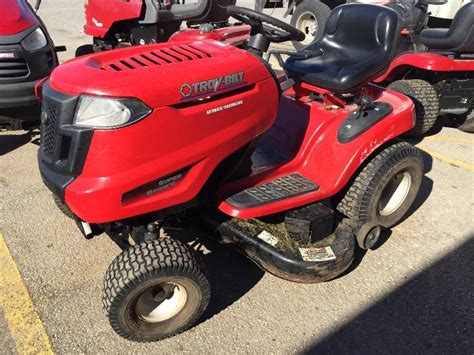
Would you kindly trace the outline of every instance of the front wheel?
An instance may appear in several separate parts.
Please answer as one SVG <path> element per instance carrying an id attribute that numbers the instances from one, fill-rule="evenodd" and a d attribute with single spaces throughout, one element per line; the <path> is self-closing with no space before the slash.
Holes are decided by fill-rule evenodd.
<path id="1" fill-rule="evenodd" d="M 296 7 L 291 18 L 291 25 L 293 26 L 305 34 L 305 40 L 300 42 L 296 41 L 293 41 L 294 48 L 298 50 L 320 39 L 324 32 L 324 28 L 331 11 L 331 9 L 325 4 L 318 1 L 310 0 L 305 0 L 296 6 Z"/>
<path id="2" fill-rule="evenodd" d="M 348 217 L 351 224 L 356 230 L 368 222 L 387 228 L 391 227 L 400 222 L 412 205 L 420 189 L 423 173 L 423 162 L 420 150 L 406 142 L 398 142 L 386 148 L 373 157 L 356 178 L 337 207 L 339 211 Z"/>
<path id="3" fill-rule="evenodd" d="M 176 240 L 168 239 L 161 239 L 141 243 L 122 252 L 112 263 L 108 269 L 104 280 L 103 297 L 103 303 L 112 328 L 121 336 L 127 339 L 141 342 L 158 341 L 176 335 L 190 328 L 201 316 L 207 307 L 210 297 L 210 284 L 203 265 L 195 254 L 184 244 Z"/>
<path id="4" fill-rule="evenodd" d="M 57 207 L 63 214 L 69 218 L 74 219 L 76 218 L 74 214 L 70 209 L 57 195 L 53 194 L 53 200 L 55 203 Z"/>

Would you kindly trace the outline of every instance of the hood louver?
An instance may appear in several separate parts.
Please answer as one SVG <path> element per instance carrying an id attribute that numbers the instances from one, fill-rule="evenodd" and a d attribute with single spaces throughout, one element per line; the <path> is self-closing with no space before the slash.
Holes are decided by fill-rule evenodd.
<path id="1" fill-rule="evenodd" d="M 157 66 L 173 64 L 183 62 L 187 62 L 196 60 L 200 60 L 212 57 L 213 56 L 209 53 L 192 45 L 178 45 L 159 49 L 149 50 L 132 56 L 106 63 L 102 63 L 101 70 L 118 72 L 123 71 L 140 69 Z"/>

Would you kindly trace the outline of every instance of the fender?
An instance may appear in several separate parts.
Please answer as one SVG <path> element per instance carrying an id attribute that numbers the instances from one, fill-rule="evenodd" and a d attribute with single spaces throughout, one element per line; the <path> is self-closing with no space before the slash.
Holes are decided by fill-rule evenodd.
<path id="1" fill-rule="evenodd" d="M 453 59 L 436 53 L 426 52 L 421 53 L 408 53 L 398 56 L 391 64 L 385 73 L 373 81 L 376 83 L 380 83 L 388 79 L 393 72 L 398 68 L 404 67 L 410 67 L 424 70 L 445 72 L 452 71 L 470 71 L 474 70 L 474 61 L 470 60 L 461 60 Z"/>
<path id="2" fill-rule="evenodd" d="M 232 217 L 241 218 L 253 218 L 276 213 L 295 208 L 331 197 L 340 192 L 366 161 L 383 146 L 408 131 L 414 127 L 414 104 L 410 99 L 398 93 L 388 90 L 383 90 L 372 85 L 371 89 L 379 90 L 377 101 L 386 102 L 392 105 L 393 112 L 347 144 L 338 142 L 337 135 L 340 127 L 345 118 L 358 107 L 353 105 L 344 108 L 332 110 L 326 110 L 321 103 L 315 101 L 304 104 L 285 95 L 281 99 L 277 121 L 272 129 L 274 137 L 262 137 L 268 141 L 274 141 L 273 149 L 278 151 L 278 147 L 292 145 L 287 142 L 293 140 L 298 131 L 305 130 L 304 136 L 295 153 L 293 159 L 275 170 L 271 169 L 266 172 L 224 185 L 220 192 L 219 204 L 218 208 L 224 213 Z M 238 208 L 226 202 L 226 197 L 247 188 L 260 185 L 293 173 L 299 173 L 319 186 L 316 191 L 257 207 L 249 208 Z M 294 131 L 288 132 L 288 127 L 294 127 Z"/>

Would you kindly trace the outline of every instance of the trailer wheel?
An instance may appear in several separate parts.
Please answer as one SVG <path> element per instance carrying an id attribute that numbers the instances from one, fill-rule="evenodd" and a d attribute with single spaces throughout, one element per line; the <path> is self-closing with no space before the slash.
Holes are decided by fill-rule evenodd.
<path id="1" fill-rule="evenodd" d="M 305 0 L 296 6 L 296 7 L 291 18 L 291 25 L 295 27 L 306 35 L 305 40 L 300 42 L 297 41 L 293 41 L 294 48 L 298 50 L 320 39 L 324 32 L 324 28 L 331 11 L 331 9 L 325 4 L 318 1 L 310 0 Z"/>
<path id="2" fill-rule="evenodd" d="M 462 131 L 468 133 L 474 133 L 474 111 L 471 111 L 467 116 L 463 122 L 457 128 Z"/>
<path id="3" fill-rule="evenodd" d="M 431 84 L 423 80 L 415 79 L 411 80 L 401 80 L 391 83 L 387 88 L 406 95 L 412 99 L 415 105 L 416 117 L 416 126 L 407 134 L 411 136 L 421 136 L 427 133 L 435 124 L 439 114 L 440 106 L 438 94 Z"/>
<path id="4" fill-rule="evenodd" d="M 373 157 L 358 175 L 336 208 L 349 218 L 349 223 L 357 230 L 368 222 L 387 228 L 394 226 L 403 218 L 413 203 L 420 189 L 423 173 L 423 162 L 421 154 L 417 148 L 406 142 L 398 142 L 386 148 Z"/>
<path id="5" fill-rule="evenodd" d="M 105 275 L 103 291 L 103 303 L 111 326 L 119 335 L 127 339 L 140 342 L 145 342 L 161 340 L 176 335 L 190 328 L 201 316 L 207 307 L 210 297 L 210 285 L 207 274 L 203 265 L 195 254 L 184 244 L 179 241 L 171 239 L 161 239 L 141 243 L 124 251 L 112 262 Z"/>
<path id="6" fill-rule="evenodd" d="M 66 204 L 62 202 L 60 198 L 56 195 L 53 194 L 53 199 L 55 203 L 58 208 L 63 214 L 69 218 L 74 219 L 75 219 L 75 215 L 74 214 Z"/>

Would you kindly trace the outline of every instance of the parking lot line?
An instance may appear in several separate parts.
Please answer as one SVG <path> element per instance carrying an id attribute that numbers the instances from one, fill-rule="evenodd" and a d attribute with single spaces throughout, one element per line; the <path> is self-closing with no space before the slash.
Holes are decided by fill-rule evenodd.
<path id="1" fill-rule="evenodd" d="M 16 348 L 19 354 L 53 354 L 51 344 L 40 319 L 35 310 L 32 300 L 26 287 L 23 282 L 18 269 L 1 233 L 0 234 L 0 304 L 11 336 L 15 343 Z"/>
<path id="2" fill-rule="evenodd" d="M 461 143 L 474 144 L 474 139 L 469 137 L 448 136 L 429 136 L 431 137 L 426 137 L 425 140 L 429 141 L 448 142 L 454 142 Z"/>
<path id="3" fill-rule="evenodd" d="M 469 171 L 474 172 L 474 165 L 469 163 L 454 159 L 450 157 L 440 153 L 427 148 L 418 146 L 418 148 L 419 148 L 427 153 L 433 157 L 447 163 L 464 169 Z"/>

